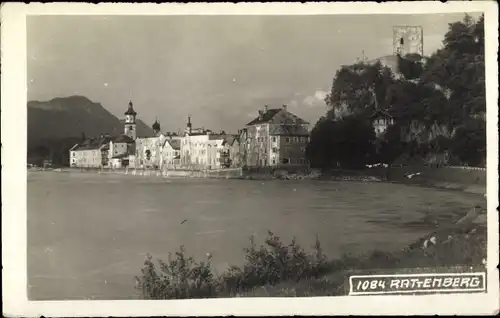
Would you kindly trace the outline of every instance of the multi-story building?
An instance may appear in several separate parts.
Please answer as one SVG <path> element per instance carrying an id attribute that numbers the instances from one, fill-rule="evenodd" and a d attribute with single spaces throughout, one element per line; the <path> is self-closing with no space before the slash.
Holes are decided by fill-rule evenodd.
<path id="1" fill-rule="evenodd" d="M 134 141 L 136 137 L 136 112 L 134 111 L 132 102 L 130 100 L 128 109 L 125 113 L 126 117 L 124 127 L 124 134 L 117 136 L 111 136 L 107 134 L 103 134 L 98 137 L 89 138 L 80 143 L 73 146 L 70 150 L 70 167 L 76 167 L 94 168 L 105 167 L 117 168 L 129 165 L 130 160 L 129 156 L 134 153 L 135 145 Z"/>
<path id="2" fill-rule="evenodd" d="M 137 138 L 135 141 L 135 167 L 140 168 L 152 168 L 154 169 L 163 167 L 163 161 L 162 152 L 166 142 L 169 141 L 180 140 L 181 136 L 171 133 L 162 133 L 160 123 L 156 119 L 152 126 L 153 130 L 153 136 L 142 138 Z"/>
<path id="3" fill-rule="evenodd" d="M 224 168 L 236 168 L 241 167 L 242 163 L 242 152 L 240 148 L 239 137 L 238 135 L 228 135 L 224 140 L 223 144 L 223 148 L 221 151 L 221 166 Z"/>
<path id="4" fill-rule="evenodd" d="M 127 165 L 128 158 L 127 158 L 134 146 L 134 142 L 130 137 L 123 135 L 113 137 L 108 135 L 101 135 L 100 137 L 87 139 L 81 143 L 74 146 L 70 149 L 70 166 L 73 167 L 98 168 L 103 167 L 121 167 L 123 159 L 125 161 L 124 166 Z M 112 160 L 112 159 L 122 158 L 119 160 Z"/>
<path id="5" fill-rule="evenodd" d="M 167 139 L 164 143 L 160 153 L 160 169 L 175 169 L 180 167 L 180 159 L 181 139 Z"/>
<path id="6" fill-rule="evenodd" d="M 257 117 L 246 125 L 245 129 L 240 132 L 240 149 L 243 147 L 245 163 L 247 167 L 283 167 L 295 165 L 307 165 L 307 161 L 305 155 L 305 149 L 309 139 L 309 123 L 288 111 L 285 104 L 282 108 L 270 109 L 266 106 L 263 110 L 259 110 Z"/>
<path id="7" fill-rule="evenodd" d="M 190 117 L 189 116 L 184 135 L 181 139 L 180 154 L 181 164 L 184 168 L 193 169 L 218 169 L 221 167 L 220 158 L 220 153 L 225 136 L 224 134 L 216 134 L 210 130 L 202 128 L 193 128 Z"/>

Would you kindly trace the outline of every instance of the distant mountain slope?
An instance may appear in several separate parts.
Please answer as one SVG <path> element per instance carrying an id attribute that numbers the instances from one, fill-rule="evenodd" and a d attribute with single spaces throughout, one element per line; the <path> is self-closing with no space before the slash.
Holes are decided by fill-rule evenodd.
<path id="1" fill-rule="evenodd" d="M 53 139 L 73 137 L 80 137 L 84 132 L 87 137 L 96 136 L 102 133 L 108 133 L 113 135 L 117 135 L 123 133 L 123 125 L 121 121 L 107 110 L 99 103 L 94 103 L 87 98 L 82 96 L 72 96 L 63 98 L 55 98 L 46 102 L 32 101 L 28 102 L 28 145 L 43 139 Z M 148 136 L 153 134 L 152 129 L 143 122 L 139 120 L 137 122 L 137 132 L 138 136 Z"/>

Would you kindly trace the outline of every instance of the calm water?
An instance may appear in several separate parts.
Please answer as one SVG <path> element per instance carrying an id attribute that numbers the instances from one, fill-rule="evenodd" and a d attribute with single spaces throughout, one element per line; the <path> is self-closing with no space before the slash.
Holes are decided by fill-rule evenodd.
<path id="1" fill-rule="evenodd" d="M 146 253 L 164 259 L 183 244 L 188 253 L 198 259 L 204 258 L 207 252 L 212 253 L 215 266 L 220 272 L 230 264 L 240 265 L 243 260 L 242 248 L 248 245 L 248 238 L 253 234 L 260 245 L 269 229 L 287 241 L 295 236 L 301 245 L 309 249 L 318 234 L 325 251 L 329 257 L 338 256 L 344 252 L 357 253 L 378 249 L 385 250 L 398 249 L 433 230 L 432 222 L 448 223 L 481 199 L 476 196 L 456 192 L 398 185 L 345 182 L 289 181 L 194 180 L 82 173 L 30 172 L 28 176 L 28 278 L 30 299 L 120 299 L 137 297 L 134 287 L 134 276 L 139 274 Z"/>

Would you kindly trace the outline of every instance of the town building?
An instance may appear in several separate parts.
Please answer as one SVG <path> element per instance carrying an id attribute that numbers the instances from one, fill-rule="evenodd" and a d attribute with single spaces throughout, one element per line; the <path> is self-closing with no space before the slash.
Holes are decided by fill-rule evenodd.
<path id="1" fill-rule="evenodd" d="M 167 169 L 175 169 L 179 168 L 181 163 L 180 158 L 181 141 L 179 137 L 179 139 L 167 139 L 165 140 L 160 153 L 160 169 L 164 170 Z"/>
<path id="2" fill-rule="evenodd" d="M 181 139 L 180 153 L 181 167 L 189 169 L 221 169 L 221 152 L 223 148 L 223 143 L 225 139 L 225 134 L 221 133 L 217 134 L 208 129 L 200 128 L 194 128 L 193 129 L 190 116 L 188 119 L 184 135 Z"/>
<path id="3" fill-rule="evenodd" d="M 177 134 L 173 133 L 165 133 L 161 132 L 161 126 L 158 120 L 156 119 L 152 126 L 153 130 L 153 136 L 135 139 L 135 168 L 161 169 L 164 165 L 163 164 L 164 159 L 162 153 L 166 142 L 175 140 L 179 141 L 181 137 Z"/>
<path id="4" fill-rule="evenodd" d="M 387 111 L 377 109 L 370 117 L 371 122 L 375 132 L 376 137 L 379 138 L 386 132 L 388 128 L 394 124 L 394 117 Z"/>
<path id="5" fill-rule="evenodd" d="M 238 168 L 242 166 L 242 152 L 240 148 L 239 135 L 227 135 L 222 144 L 223 148 L 221 151 L 221 164 L 223 168 Z"/>
<path id="6" fill-rule="evenodd" d="M 99 168 L 108 167 L 113 168 L 118 167 L 127 166 L 128 162 L 128 157 L 134 146 L 134 141 L 130 137 L 123 135 L 113 137 L 108 135 L 102 135 L 96 138 L 89 138 L 79 144 L 74 145 L 70 150 L 70 167 L 95 168 Z"/>
<path id="7" fill-rule="evenodd" d="M 288 111 L 285 104 L 282 108 L 270 109 L 266 105 L 264 110 L 258 110 L 258 116 L 246 125 L 245 129 L 240 134 L 240 144 L 243 144 L 245 165 L 249 167 L 281 167 L 303 165 L 307 165 L 305 153 L 305 149 L 309 139 L 309 123 Z"/>
<path id="8" fill-rule="evenodd" d="M 98 137 L 89 138 L 74 146 L 69 150 L 70 156 L 69 160 L 70 167 L 97 168 L 118 168 L 125 167 L 130 165 L 130 157 L 135 151 L 136 127 L 136 117 L 137 113 L 134 111 L 132 102 L 130 101 L 127 111 L 125 113 L 124 134 L 117 136 L 111 136 L 108 134 L 102 134 Z"/>

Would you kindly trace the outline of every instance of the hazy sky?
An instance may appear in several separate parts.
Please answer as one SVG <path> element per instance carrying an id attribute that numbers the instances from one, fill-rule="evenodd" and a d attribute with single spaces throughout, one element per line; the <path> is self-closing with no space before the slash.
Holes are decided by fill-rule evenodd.
<path id="1" fill-rule="evenodd" d="M 419 15 L 230 16 L 32 16 L 27 18 L 28 72 L 28 100 L 45 100 L 78 94 L 100 103 L 111 112 L 121 118 L 131 98 L 140 118 L 150 125 L 158 117 L 164 131 L 173 131 L 184 126 L 188 114 L 192 115 L 193 126 L 234 132 L 250 121 L 266 103 L 275 108 L 288 103 L 290 111 L 313 123 L 327 111 L 322 98 L 330 89 L 335 72 L 341 65 L 353 63 L 363 53 L 369 58 L 392 54 L 392 25 L 422 25 L 424 30 L 424 54 L 429 54 L 439 48 L 449 23 L 463 19 L 463 14 L 428 14 Z"/>

